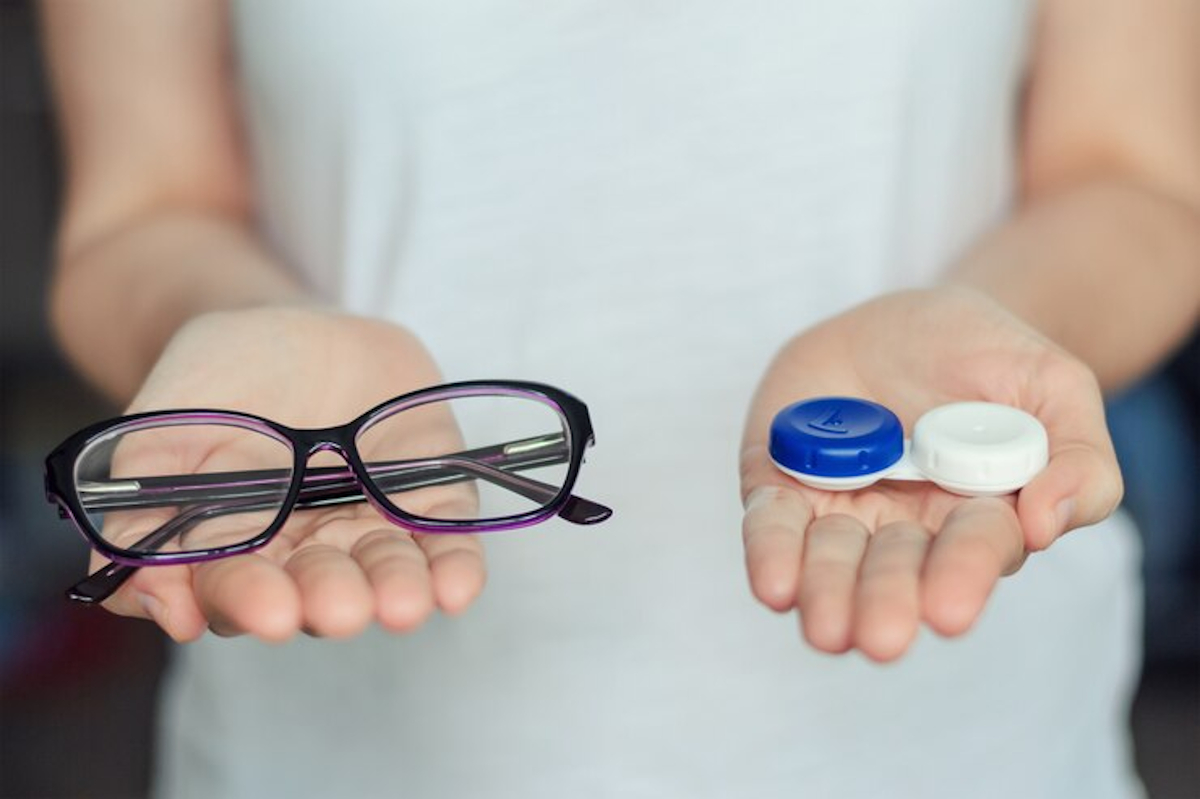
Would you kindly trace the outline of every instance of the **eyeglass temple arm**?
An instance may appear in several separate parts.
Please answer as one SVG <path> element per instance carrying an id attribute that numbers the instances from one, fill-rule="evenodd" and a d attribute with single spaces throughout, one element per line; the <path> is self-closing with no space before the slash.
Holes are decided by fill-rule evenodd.
<path id="1" fill-rule="evenodd" d="M 393 473 L 373 478 L 386 491 L 407 490 L 434 485 L 461 482 L 470 478 L 469 472 L 482 479 L 499 484 L 534 501 L 545 502 L 553 498 L 558 490 L 552 486 L 465 458 L 450 456 L 436 459 L 391 462 L 386 465 Z M 209 504 L 191 507 L 134 543 L 133 547 L 156 549 L 204 520 L 230 513 L 269 510 L 277 504 L 277 493 L 272 491 L 270 500 L 261 500 L 261 490 L 256 493 L 215 497 L 208 495 Z M 313 485 L 306 478 L 296 508 L 312 508 L 365 500 L 352 473 L 334 467 L 325 471 L 345 475 L 345 479 Z M 70 588 L 67 593 L 71 599 L 88 603 L 100 602 L 112 595 L 139 567 L 110 563 Z M 592 524 L 611 516 L 611 509 L 572 495 L 557 515 L 575 523 Z M 543 455 L 537 457 L 513 458 L 500 466 L 508 469 L 527 468 L 559 462 L 562 458 Z M 179 503 L 181 497 L 171 492 L 173 501 L 152 500 L 148 502 L 129 501 L 123 504 L 111 504 L 106 507 L 158 507 Z M 397 468 L 426 472 L 426 476 L 406 474 Z M 228 504 L 213 504 L 213 499 L 234 500 Z M 232 473 L 227 476 L 247 476 L 255 473 Z M 432 476 L 429 471 L 441 471 L 442 475 Z M 485 450 L 475 450 L 471 453 L 484 454 Z M 175 478 L 154 478 L 160 480 L 179 480 Z M 506 444 L 486 450 L 502 449 Z"/>
<path id="2" fill-rule="evenodd" d="M 215 497 L 209 496 L 209 504 L 193 505 L 134 543 L 131 548 L 155 550 L 203 521 L 233 513 L 244 513 L 271 509 L 277 505 L 277 493 L 272 491 L 269 499 L 262 499 L 261 492 Z M 110 562 L 67 590 L 70 599 L 91 604 L 104 601 L 116 591 L 139 567 Z M 552 487 L 531 479 L 518 477 L 468 461 L 446 458 L 440 460 L 443 464 L 474 472 L 483 479 L 499 482 L 534 501 L 549 501 L 556 492 Z M 326 483 L 303 487 L 296 506 L 300 510 L 366 500 L 351 473 L 339 469 L 348 476 L 348 482 Z M 446 479 L 426 477 L 408 482 L 403 474 L 392 474 L 376 480 L 386 490 L 402 490 L 463 481 L 471 478 L 455 473 Z M 178 503 L 183 497 L 174 496 L 175 502 L 152 500 L 147 503 L 133 501 L 115 507 L 159 507 Z M 432 465 L 429 461 L 412 461 L 414 468 L 427 472 Z M 501 476 L 513 482 L 497 480 Z"/>
<path id="3" fill-rule="evenodd" d="M 207 506 L 195 506 L 182 512 L 134 543 L 133 547 L 156 550 L 173 538 L 184 534 L 190 527 L 207 519 L 234 512 L 247 512 L 264 508 L 264 502 L 245 502 L 241 504 Z M 139 567 L 114 562 L 110 562 L 66 590 L 69 599 L 89 604 L 103 602 L 127 581 Z"/>
<path id="4" fill-rule="evenodd" d="M 433 458 L 366 463 L 375 483 L 388 493 L 469 479 L 460 472 L 474 471 L 476 476 L 506 488 L 536 502 L 549 502 L 559 489 L 510 472 L 565 462 L 570 456 L 562 434 L 550 434 Z M 258 470 L 177 476 L 124 478 L 110 481 L 81 481 L 78 489 L 89 511 L 177 506 L 189 500 L 208 502 L 261 496 L 278 500 L 279 490 L 291 480 L 287 470 Z M 346 495 L 351 502 L 362 498 L 354 473 L 343 467 L 316 467 L 306 472 L 297 507 L 308 507 L 308 502 Z M 610 517 L 610 508 L 572 494 L 558 515 L 576 524 L 593 524 Z M 447 469 L 443 464 L 452 463 L 459 468 Z"/>
<path id="5" fill-rule="evenodd" d="M 174 506 L 190 499 L 210 501 L 258 496 L 277 497 L 280 489 L 290 483 L 290 470 L 264 470 L 153 477 L 131 477 L 105 481 L 80 481 L 78 491 L 90 511 Z M 506 472 L 565 462 L 570 457 L 562 434 L 551 434 L 432 458 L 397 461 L 370 462 L 365 465 L 376 483 L 388 490 L 407 490 L 446 481 L 446 475 L 431 480 L 418 472 L 446 472 L 437 464 L 453 459 L 458 463 L 468 460 L 494 467 L 491 474 L 498 477 L 498 469 Z M 352 472 L 344 467 L 317 467 L 306 471 L 302 491 L 302 499 L 312 491 L 356 486 Z M 500 483 L 518 493 L 522 490 L 517 481 L 522 480 L 536 494 L 522 494 L 533 500 L 545 502 L 550 499 L 527 478 L 511 478 Z M 482 471 L 478 476 L 488 479 Z"/>

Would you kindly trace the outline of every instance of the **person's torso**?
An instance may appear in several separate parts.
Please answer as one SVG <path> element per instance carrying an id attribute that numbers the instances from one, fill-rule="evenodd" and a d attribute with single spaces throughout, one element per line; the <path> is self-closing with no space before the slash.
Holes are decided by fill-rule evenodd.
<path id="1" fill-rule="evenodd" d="M 741 567 L 735 452 L 746 403 L 773 350 L 809 324 L 881 291 L 930 279 L 978 235 L 1007 214 L 1013 193 L 1015 115 L 1030 20 L 1028 3 L 1010 0 L 723 3 L 298 2 L 234 4 L 236 47 L 266 235 L 289 262 L 347 307 L 407 324 L 428 343 L 449 379 L 513 376 L 557 383 L 588 401 L 598 433 L 579 490 L 616 508 L 614 519 L 590 530 L 555 523 L 489 541 L 490 583 L 476 609 L 401 640 L 374 633 L 352 643 L 300 642 L 281 651 L 226 641 L 191 650 L 177 679 L 173 784 L 183 784 L 189 751 L 232 762 L 228 785 L 187 778 L 225 795 L 280 786 L 301 793 L 336 783 L 349 795 L 376 796 L 390 784 L 415 796 L 1112 795 L 1126 766 L 1108 717 L 1128 676 L 1132 614 L 1128 540 L 1113 529 L 1032 559 L 1024 574 L 1004 584 L 976 631 L 954 643 L 923 635 L 901 665 L 881 670 L 854 656 L 832 660 L 806 649 L 791 617 L 774 617 L 751 600 Z M 292 780 L 274 781 L 236 746 L 273 730 L 301 757 Z M 213 700 L 222 679 L 268 681 L 227 701 Z M 1095 684 L 1060 692 L 1062 680 L 1083 662 L 1096 671 Z M 1034 745 L 1020 736 L 1040 724 L 1060 746 Z M 954 761 L 912 763 L 916 752 L 953 751 Z M 1085 773 L 1094 785 L 1055 783 Z M 1084 769 L 1100 753 L 1112 763 Z"/>

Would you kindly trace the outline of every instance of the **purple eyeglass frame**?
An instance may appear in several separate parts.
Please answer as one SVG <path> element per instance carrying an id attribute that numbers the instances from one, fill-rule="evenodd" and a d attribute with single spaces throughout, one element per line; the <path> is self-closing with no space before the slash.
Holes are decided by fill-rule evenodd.
<path id="1" fill-rule="evenodd" d="M 252 414 L 226 410 L 194 409 L 146 412 L 102 421 L 72 434 L 46 458 L 45 484 L 47 500 L 58 506 L 60 517 L 70 520 L 91 547 L 112 561 L 66 591 L 69 598 L 89 604 L 105 601 L 141 566 L 202 562 L 254 551 L 270 541 L 295 510 L 366 500 L 389 522 L 413 532 L 442 534 L 505 531 L 537 524 L 556 515 L 576 524 L 595 524 L 611 517 L 612 509 L 572 494 L 586 448 L 595 442 L 587 405 L 563 390 L 542 383 L 502 380 L 474 380 L 429 387 L 384 401 L 344 425 L 317 429 L 295 429 Z M 187 509 L 138 541 L 136 546 L 157 547 L 184 533 L 190 526 L 211 516 L 279 507 L 278 514 L 264 531 L 248 541 L 228 546 L 184 552 L 137 552 L 113 546 L 89 522 L 74 469 L 81 454 L 101 437 L 162 424 L 226 424 L 264 434 L 289 447 L 293 456 L 292 471 L 272 470 L 118 479 L 89 505 L 94 510 L 177 505 L 193 496 L 209 504 Z M 565 424 L 566 437 L 556 433 L 427 459 L 365 463 L 360 456 L 354 439 L 377 421 L 419 405 L 471 396 L 508 396 L 538 401 L 556 411 Z M 501 485 L 540 504 L 535 510 L 509 516 L 465 521 L 431 519 L 406 512 L 389 501 L 386 493 L 460 481 L 474 477 Z M 567 461 L 568 471 L 560 488 L 515 473 L 520 470 Z M 314 453 L 335 450 L 348 466 L 308 468 L 307 461 Z M 277 487 L 288 480 L 287 492 L 280 503 Z"/>

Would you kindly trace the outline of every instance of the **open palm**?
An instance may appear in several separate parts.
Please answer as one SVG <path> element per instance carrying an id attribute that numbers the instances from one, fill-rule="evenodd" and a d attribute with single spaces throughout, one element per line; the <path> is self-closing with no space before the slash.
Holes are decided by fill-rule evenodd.
<path id="1" fill-rule="evenodd" d="M 123 615 L 149 616 L 178 641 L 192 640 L 209 628 L 223 634 L 249 633 L 268 640 L 283 640 L 300 630 L 320 635 L 343 636 L 356 634 L 374 620 L 395 631 L 413 630 L 435 607 L 451 613 L 462 611 L 478 594 L 486 577 L 481 548 L 473 536 L 414 536 L 393 526 L 364 502 L 296 513 L 270 543 L 255 553 L 200 564 L 141 568 L 104 606 Z M 130 412 L 183 407 L 209 407 L 258 414 L 294 427 L 325 427 L 345 423 L 382 400 L 439 382 L 437 367 L 412 334 L 386 323 L 302 308 L 276 308 L 213 314 L 193 320 L 172 339 L 131 406 Z M 162 456 L 193 460 L 170 471 L 189 474 L 231 449 L 234 443 L 215 441 L 177 448 Z M 142 451 L 135 456 L 152 459 L 157 453 Z M 323 452 L 316 459 L 336 457 Z"/>
<path id="2" fill-rule="evenodd" d="M 783 348 L 764 377 L 749 412 L 741 459 L 746 559 L 752 589 L 760 600 L 777 611 L 799 610 L 806 638 L 820 650 L 839 653 L 855 647 L 876 660 L 896 659 L 908 648 L 922 620 L 944 635 L 962 634 L 978 618 L 998 578 L 1019 569 L 1029 551 L 1045 548 L 1066 530 L 1098 521 L 1114 509 L 1121 497 L 1121 480 L 1105 426 L 1101 398 L 1095 379 L 1085 366 L 983 295 L 964 289 L 943 288 L 888 295 L 840 315 L 796 337 Z M 824 395 L 858 396 L 876 401 L 894 410 L 908 429 L 925 410 L 950 401 L 979 400 L 1013 405 L 1038 417 L 1048 430 L 1050 465 L 1018 494 L 1000 498 L 963 498 L 926 483 L 882 483 L 854 492 L 829 492 L 805 487 L 775 469 L 766 450 L 769 422 L 780 409 L 800 399 Z"/>

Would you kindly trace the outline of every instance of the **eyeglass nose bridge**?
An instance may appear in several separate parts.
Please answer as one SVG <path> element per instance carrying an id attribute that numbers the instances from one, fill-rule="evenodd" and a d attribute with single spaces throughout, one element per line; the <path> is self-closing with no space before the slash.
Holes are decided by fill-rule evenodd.
<path id="1" fill-rule="evenodd" d="M 291 431 L 297 455 L 297 465 L 303 476 L 301 480 L 300 507 L 305 507 L 308 503 L 325 504 L 331 502 L 352 501 L 355 496 L 365 498 L 373 506 L 377 503 L 364 483 L 364 479 L 356 463 L 357 456 L 352 443 L 353 431 L 343 427 Z M 329 464 L 313 467 L 310 463 L 311 459 L 324 452 L 334 453 L 342 460 L 344 465 Z M 352 489 L 345 485 L 332 485 L 328 480 L 343 480 L 350 477 L 358 489 Z"/>
<path id="2" fill-rule="evenodd" d="M 353 441 L 355 430 L 353 426 L 293 431 L 294 441 L 305 463 L 315 456 L 323 452 L 333 452 L 343 460 L 349 468 L 358 487 L 357 491 L 346 492 L 344 488 L 336 489 L 335 497 L 319 497 L 318 504 L 325 504 L 331 499 L 335 502 L 344 501 L 359 495 L 382 516 L 395 525 L 401 525 L 406 522 L 394 512 L 381 503 L 378 498 L 368 485 L 355 462 L 357 456 Z M 305 483 L 309 473 L 305 466 Z M 314 490 L 320 492 L 319 484 Z"/>
<path id="3" fill-rule="evenodd" d="M 328 428 L 305 430 L 298 430 L 293 432 L 298 449 L 306 460 L 322 452 L 333 452 L 350 463 L 350 453 L 353 447 L 350 431 L 345 427 L 332 427 Z"/>

